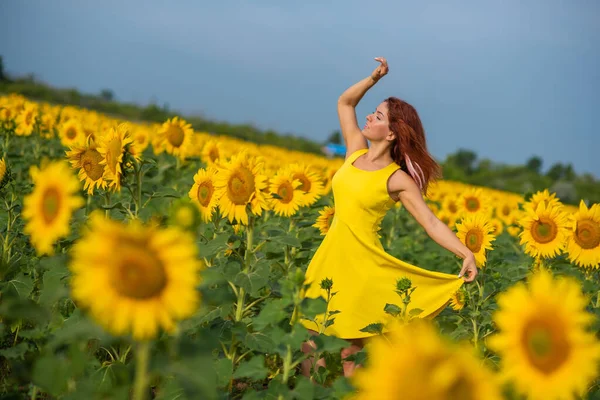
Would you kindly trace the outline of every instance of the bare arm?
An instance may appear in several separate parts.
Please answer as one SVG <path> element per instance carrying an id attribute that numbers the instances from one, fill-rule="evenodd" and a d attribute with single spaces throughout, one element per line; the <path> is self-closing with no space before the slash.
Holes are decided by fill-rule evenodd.
<path id="1" fill-rule="evenodd" d="M 418 187 L 411 177 L 403 171 L 398 171 L 390 180 L 390 186 L 400 187 L 398 196 L 403 205 L 407 210 L 425 230 L 431 239 L 460 258 L 464 260 L 462 269 L 459 275 L 463 276 L 465 272 L 469 271 L 469 277 L 464 280 L 467 282 L 472 282 L 477 274 L 477 270 L 473 253 L 464 245 L 452 230 L 436 217 L 426 204 Z"/>
<path id="2" fill-rule="evenodd" d="M 346 146 L 346 158 L 355 151 L 360 149 L 367 148 L 367 141 L 362 135 L 357 120 L 355 108 L 367 91 L 383 76 L 388 72 L 387 61 L 383 58 L 375 58 L 381 63 L 370 76 L 363 79 L 345 90 L 339 98 L 337 107 L 341 130 Z"/>

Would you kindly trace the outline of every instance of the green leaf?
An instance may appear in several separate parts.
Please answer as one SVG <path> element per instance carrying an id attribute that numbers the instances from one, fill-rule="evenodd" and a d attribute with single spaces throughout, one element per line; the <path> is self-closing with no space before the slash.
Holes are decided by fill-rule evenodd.
<path id="1" fill-rule="evenodd" d="M 233 367 L 232 360 L 227 358 L 222 358 L 217 360 L 215 364 L 215 370 L 217 374 L 217 386 L 223 387 L 228 385 L 232 377 L 233 371 Z"/>
<path id="2" fill-rule="evenodd" d="M 54 396 L 57 396 L 67 390 L 67 383 L 68 379 L 71 375 L 66 360 L 53 355 L 46 355 L 36 360 L 33 370 L 32 383 Z"/>
<path id="3" fill-rule="evenodd" d="M 266 334 L 262 332 L 252 332 L 245 335 L 244 343 L 249 349 L 254 350 L 258 352 L 267 353 L 273 350 L 275 344 L 271 336 Z"/>
<path id="4" fill-rule="evenodd" d="M 33 280 L 30 276 L 25 274 L 24 272 L 20 272 L 16 277 L 8 282 L 9 290 L 13 290 L 17 293 L 20 298 L 25 299 L 30 295 L 33 289 L 34 284 Z"/>
<path id="5" fill-rule="evenodd" d="M 382 323 L 372 323 L 361 329 L 359 330 L 362 332 L 377 334 L 381 334 L 382 333 L 383 325 Z"/>
<path id="6" fill-rule="evenodd" d="M 214 256 L 218 253 L 227 249 L 227 244 L 229 237 L 224 234 L 223 235 L 219 235 L 214 239 L 209 240 L 207 243 L 199 243 L 198 248 L 199 246 L 199 253 L 201 257 L 209 258 Z"/>
<path id="7" fill-rule="evenodd" d="M 327 307 L 327 302 L 323 297 L 313 298 L 307 298 L 309 297 L 303 299 L 301 306 L 302 313 L 308 318 L 313 318 L 316 316 L 325 312 Z"/>
<path id="8" fill-rule="evenodd" d="M 68 294 L 68 290 L 62 280 L 68 274 L 66 270 L 58 269 L 52 269 L 45 272 L 42 279 L 43 285 L 39 299 L 39 303 L 47 306 L 51 306 L 62 297 L 66 297 Z"/>
<path id="9" fill-rule="evenodd" d="M 401 312 L 401 311 L 400 307 L 394 304 L 386 303 L 384 310 L 387 314 L 390 314 L 394 316 L 398 316 Z"/>
<path id="10" fill-rule="evenodd" d="M 265 361 L 263 355 L 254 356 L 254 357 L 248 361 L 241 362 L 239 366 L 233 375 L 234 378 L 249 378 L 253 380 L 260 380 L 265 379 L 268 373 L 268 369 L 264 365 Z"/>
<path id="11" fill-rule="evenodd" d="M 322 335 L 314 336 L 313 335 L 312 339 L 315 343 L 317 347 L 317 350 L 321 351 L 332 352 L 336 352 L 344 348 L 349 347 L 350 343 L 343 339 L 334 336 Z"/>
<path id="12" fill-rule="evenodd" d="M 290 235 L 283 235 L 278 237 L 274 240 L 274 241 L 281 244 L 299 248 L 301 247 L 301 243 L 297 237 Z"/>
<path id="13" fill-rule="evenodd" d="M 14 346 L 0 350 L 0 355 L 8 359 L 23 359 L 23 355 L 33 348 L 28 342 L 21 342 Z"/>
<path id="14" fill-rule="evenodd" d="M 259 315 L 253 318 L 253 330 L 260 331 L 269 325 L 276 325 L 284 319 L 290 316 L 288 311 L 285 309 L 287 305 L 282 299 L 277 299 L 271 301 L 266 304 L 260 312 Z"/>
<path id="15" fill-rule="evenodd" d="M 424 310 L 417 308 L 413 308 L 415 309 L 411 309 L 408 313 L 411 317 L 420 315 Z"/>

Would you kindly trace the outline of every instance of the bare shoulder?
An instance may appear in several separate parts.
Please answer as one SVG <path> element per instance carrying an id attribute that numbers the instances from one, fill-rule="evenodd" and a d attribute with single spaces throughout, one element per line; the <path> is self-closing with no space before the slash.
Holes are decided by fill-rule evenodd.
<path id="1" fill-rule="evenodd" d="M 400 193 L 404 191 L 409 190 L 416 189 L 418 192 L 418 188 L 415 183 L 411 176 L 401 169 L 399 168 L 391 174 L 388 180 L 388 192 L 392 195 L 394 199 L 398 199 Z"/>

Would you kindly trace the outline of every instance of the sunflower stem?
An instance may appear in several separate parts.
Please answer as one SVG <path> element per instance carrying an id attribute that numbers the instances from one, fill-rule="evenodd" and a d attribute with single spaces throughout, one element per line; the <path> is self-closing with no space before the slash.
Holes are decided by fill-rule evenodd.
<path id="1" fill-rule="evenodd" d="M 243 272 L 247 274 L 250 270 L 251 263 L 252 249 L 253 243 L 254 219 L 251 214 L 249 217 L 249 222 L 246 231 L 246 248 L 244 260 L 244 267 Z M 245 296 L 245 292 L 244 288 L 240 287 L 239 289 L 236 310 L 235 321 L 241 321 L 243 316 Z"/>
<path id="2" fill-rule="evenodd" d="M 107 208 L 110 204 L 110 193 L 109 191 L 105 191 L 104 196 L 105 201 L 105 205 Z M 109 209 L 105 209 L 105 217 L 108 218 L 109 218 L 110 214 L 110 210 Z"/>
<path id="3" fill-rule="evenodd" d="M 142 208 L 142 190 L 143 170 L 143 166 L 140 162 L 139 164 L 139 168 L 136 168 L 135 174 L 136 176 L 136 210 L 135 214 L 136 218 L 138 217 L 140 209 Z"/>
<path id="4" fill-rule="evenodd" d="M 149 351 L 150 345 L 149 341 L 143 341 L 138 343 L 138 348 L 135 356 L 136 360 L 136 368 L 134 385 L 133 400 L 145 400 L 147 396 L 148 372 Z"/>

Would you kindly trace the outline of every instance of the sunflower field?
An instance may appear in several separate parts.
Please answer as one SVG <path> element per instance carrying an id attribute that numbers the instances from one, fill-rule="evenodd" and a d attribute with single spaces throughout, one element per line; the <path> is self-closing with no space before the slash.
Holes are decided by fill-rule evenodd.
<path id="1" fill-rule="evenodd" d="M 473 252 L 481 272 L 475 282 L 463 286 L 434 320 L 415 318 L 404 312 L 415 288 L 407 279 L 389 283 L 398 296 L 398 304 L 386 304 L 390 334 L 382 334 L 382 320 L 364 328 L 375 336 L 351 359 L 362 366 L 350 377 L 344 377 L 340 352 L 351 343 L 322 333 L 328 324 L 335 324 L 335 313 L 327 307 L 337 283 L 328 279 L 321 282 L 322 298 L 305 298 L 304 272 L 336 215 L 330 181 L 343 161 L 196 131 L 178 116 L 159 124 L 130 123 L 80 108 L 39 103 L 14 94 L 0 98 L 0 395 L 13 399 L 566 399 L 600 398 L 600 323 L 600 204 L 567 205 L 547 190 L 526 196 L 448 181 L 435 182 L 425 199 L 430 208 Z M 399 203 L 382 220 L 379 233 L 384 250 L 398 258 L 427 269 L 457 274 L 463 262 L 434 242 Z M 311 336 L 299 319 L 314 320 L 317 336 Z M 315 368 L 310 360 L 324 357 L 326 367 Z M 314 343 L 314 352 L 301 351 L 309 339 Z"/>

